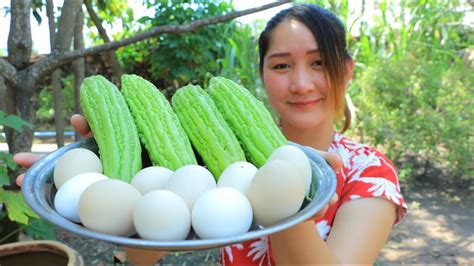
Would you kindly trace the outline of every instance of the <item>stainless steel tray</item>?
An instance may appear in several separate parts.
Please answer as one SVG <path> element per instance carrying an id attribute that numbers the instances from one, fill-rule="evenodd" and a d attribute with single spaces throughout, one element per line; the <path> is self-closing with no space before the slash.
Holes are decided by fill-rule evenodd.
<path id="1" fill-rule="evenodd" d="M 154 241 L 141 239 L 135 236 L 129 238 L 98 233 L 68 220 L 57 213 L 54 208 L 54 198 L 56 191 L 53 181 L 53 173 L 54 167 L 60 157 L 67 151 L 71 149 L 81 147 L 89 149 L 97 153 L 98 149 L 95 142 L 92 138 L 75 142 L 56 150 L 45 156 L 31 167 L 24 177 L 22 189 L 25 200 L 38 215 L 53 224 L 76 234 L 112 243 L 118 245 L 155 250 L 184 251 L 216 248 L 257 238 L 278 232 L 302 222 L 308 219 L 324 207 L 332 196 L 336 188 L 336 180 L 335 173 L 322 157 L 310 148 L 301 146 L 295 143 L 289 143 L 301 148 L 310 158 L 313 175 L 312 200 L 306 200 L 298 213 L 271 226 L 263 227 L 253 223 L 251 229 L 246 233 L 233 237 L 213 239 L 199 239 L 192 230 L 186 240 L 178 241 Z"/>

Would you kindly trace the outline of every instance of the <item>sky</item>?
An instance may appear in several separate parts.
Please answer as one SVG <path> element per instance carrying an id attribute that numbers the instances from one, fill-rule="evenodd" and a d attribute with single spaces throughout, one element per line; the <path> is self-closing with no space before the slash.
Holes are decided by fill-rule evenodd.
<path id="1" fill-rule="evenodd" d="M 40 54 L 46 54 L 50 52 L 49 37 L 49 32 L 45 8 L 43 8 L 43 13 L 42 15 L 43 21 L 39 26 L 33 16 L 31 16 L 31 27 L 33 42 L 33 52 Z M 9 1 L 0 0 L 0 56 L 5 56 L 7 52 L 7 43 L 10 21 L 10 15 L 5 16 L 3 10 L 4 6 L 10 6 Z M 250 23 L 259 18 L 268 19 L 280 10 L 289 6 L 290 5 L 286 4 L 281 6 L 273 8 L 239 18 L 238 20 L 244 23 Z M 234 5 L 238 11 L 239 10 L 260 6 L 275 1 L 267 0 L 259 0 L 257 5 L 257 1 L 241 0 L 234 0 Z M 134 9 L 135 17 L 141 17 L 146 11 L 140 8 L 141 4 L 141 0 L 132 0 L 128 2 L 130 6 L 137 6 Z M 55 0 L 53 1 L 55 6 L 62 5 L 63 1 Z M 104 27 L 109 26 L 104 23 Z M 133 3 L 139 3 L 134 5 Z"/>

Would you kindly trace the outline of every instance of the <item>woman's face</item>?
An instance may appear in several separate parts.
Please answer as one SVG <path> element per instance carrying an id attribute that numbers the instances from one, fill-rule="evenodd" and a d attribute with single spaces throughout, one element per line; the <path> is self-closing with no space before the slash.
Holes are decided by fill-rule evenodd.
<path id="1" fill-rule="evenodd" d="M 335 112 L 333 100 L 328 97 L 330 88 L 321 64 L 321 58 L 316 41 L 310 30 L 302 23 L 293 19 L 289 19 L 280 23 L 272 32 L 268 50 L 264 58 L 262 77 L 270 103 L 280 116 L 282 126 L 298 129 L 306 129 L 319 127 L 324 125 L 332 127 Z"/>

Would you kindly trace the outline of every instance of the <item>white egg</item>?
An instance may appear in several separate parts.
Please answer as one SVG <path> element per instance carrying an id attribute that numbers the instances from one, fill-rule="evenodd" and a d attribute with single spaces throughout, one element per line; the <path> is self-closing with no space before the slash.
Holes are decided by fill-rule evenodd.
<path id="1" fill-rule="evenodd" d="M 136 233 L 133 224 L 133 213 L 136 203 L 142 196 L 140 192 L 134 187 L 128 183 L 121 180 L 113 179 L 107 179 L 95 182 L 85 189 L 81 197 L 79 203 L 79 216 L 83 225 L 88 228 L 97 232 L 120 236 L 130 236 Z"/>
<path id="2" fill-rule="evenodd" d="M 54 182 L 57 189 L 58 189 L 69 179 L 79 174 L 91 172 L 102 173 L 103 170 L 101 162 L 98 156 L 93 152 L 87 149 L 83 148 L 75 148 L 68 151 L 61 156 L 58 160 L 55 166 L 53 174 Z"/>
<path id="3" fill-rule="evenodd" d="M 251 182 L 254 176 L 258 169 L 253 164 L 243 161 L 233 163 L 227 167 L 222 173 L 219 178 L 217 183 L 217 187 L 229 187 L 234 188 L 246 195 Z"/>
<path id="4" fill-rule="evenodd" d="M 108 177 L 102 174 L 98 173 L 83 173 L 73 177 L 65 182 L 60 188 L 57 192 L 54 199 L 54 206 L 58 213 L 64 217 L 74 222 L 80 223 L 80 219 L 78 214 L 79 204 L 80 197 L 87 187 L 96 182 L 100 180 L 107 179 Z"/>
<path id="5" fill-rule="evenodd" d="M 130 184 L 137 188 L 143 195 L 151 191 L 161 189 L 166 183 L 169 179 L 173 173 L 173 171 L 167 168 L 158 166 L 150 166 L 152 167 L 147 167 L 141 170 L 133 177 Z"/>
<path id="6" fill-rule="evenodd" d="M 310 189 L 312 178 L 312 172 L 311 165 L 309 159 L 305 153 L 300 149 L 294 146 L 290 145 L 285 145 L 280 147 L 273 151 L 267 160 L 267 162 L 274 160 L 283 160 L 288 162 L 293 165 L 295 169 L 299 169 L 305 178 L 305 195 L 308 195 Z"/>
<path id="7" fill-rule="evenodd" d="M 192 211 L 192 226 L 197 235 L 202 239 L 221 238 L 236 236 L 248 232 L 252 222 L 252 208 L 250 203 L 246 196 L 239 191 L 229 187 L 222 187 L 206 191 L 196 202 Z"/>
<path id="8" fill-rule="evenodd" d="M 187 205 L 183 199 L 175 193 L 167 190 L 155 190 L 146 194 L 138 201 L 133 214 L 134 227 L 141 238 L 146 239 L 160 241 L 173 241 L 184 240 L 189 234 L 191 227 L 191 215 Z"/>
<path id="9" fill-rule="evenodd" d="M 201 194 L 208 190 L 216 187 L 216 183 L 214 178 L 210 171 L 203 167 L 199 165 L 187 165 L 182 167 L 181 167 L 175 171 L 163 188 L 163 189 L 168 190 L 174 192 L 184 199 L 190 210 L 191 210 L 195 202 Z"/>
<path id="10" fill-rule="evenodd" d="M 268 226 L 276 223 L 297 213 L 301 207 L 305 197 L 305 178 L 291 164 L 286 161 L 280 160 L 272 160 L 261 167 L 254 176 L 247 195 L 252 206 L 255 223 L 265 226 Z"/>

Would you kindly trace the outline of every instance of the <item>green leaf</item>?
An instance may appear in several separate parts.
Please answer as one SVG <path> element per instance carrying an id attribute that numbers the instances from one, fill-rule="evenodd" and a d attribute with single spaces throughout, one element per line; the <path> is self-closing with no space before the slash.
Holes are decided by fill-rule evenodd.
<path id="1" fill-rule="evenodd" d="M 15 162 L 14 163 L 12 154 L 7 153 L 3 152 L 0 152 L 0 165 L 2 165 L 6 164 L 7 168 L 12 170 L 16 170 L 17 166 Z"/>
<path id="2" fill-rule="evenodd" d="M 25 127 L 32 128 L 32 125 L 22 119 L 18 116 L 14 115 L 8 115 L 4 112 L 0 110 L 0 125 L 4 125 L 3 126 L 12 128 L 17 131 L 22 131 Z"/>
<path id="3" fill-rule="evenodd" d="M 148 16 L 144 16 L 140 18 L 139 18 L 137 22 L 143 24 L 145 24 L 153 20 L 152 19 L 152 18 Z"/>
<path id="4" fill-rule="evenodd" d="M 40 23 L 41 25 L 42 19 L 39 13 L 35 10 L 33 10 L 33 13 L 32 11 L 34 17 L 35 17 L 36 20 L 39 26 Z"/>
<path id="5" fill-rule="evenodd" d="M 7 170 L 5 167 L 0 167 L 0 187 L 3 186 L 10 185 L 10 181 Z"/>
<path id="6" fill-rule="evenodd" d="M 24 200 L 23 195 L 22 197 L 21 191 L 15 192 L 17 191 L 7 191 L 1 188 L 0 189 L 0 203 L 5 205 L 7 210 L 9 219 L 12 221 L 15 221 L 27 225 L 30 217 L 33 218 L 40 218 L 27 204 Z"/>
<path id="7" fill-rule="evenodd" d="M 55 227 L 47 222 L 41 219 L 30 219 L 29 225 L 25 227 L 25 230 L 28 236 L 35 238 L 33 239 L 53 240 L 57 240 L 56 236 Z"/>

